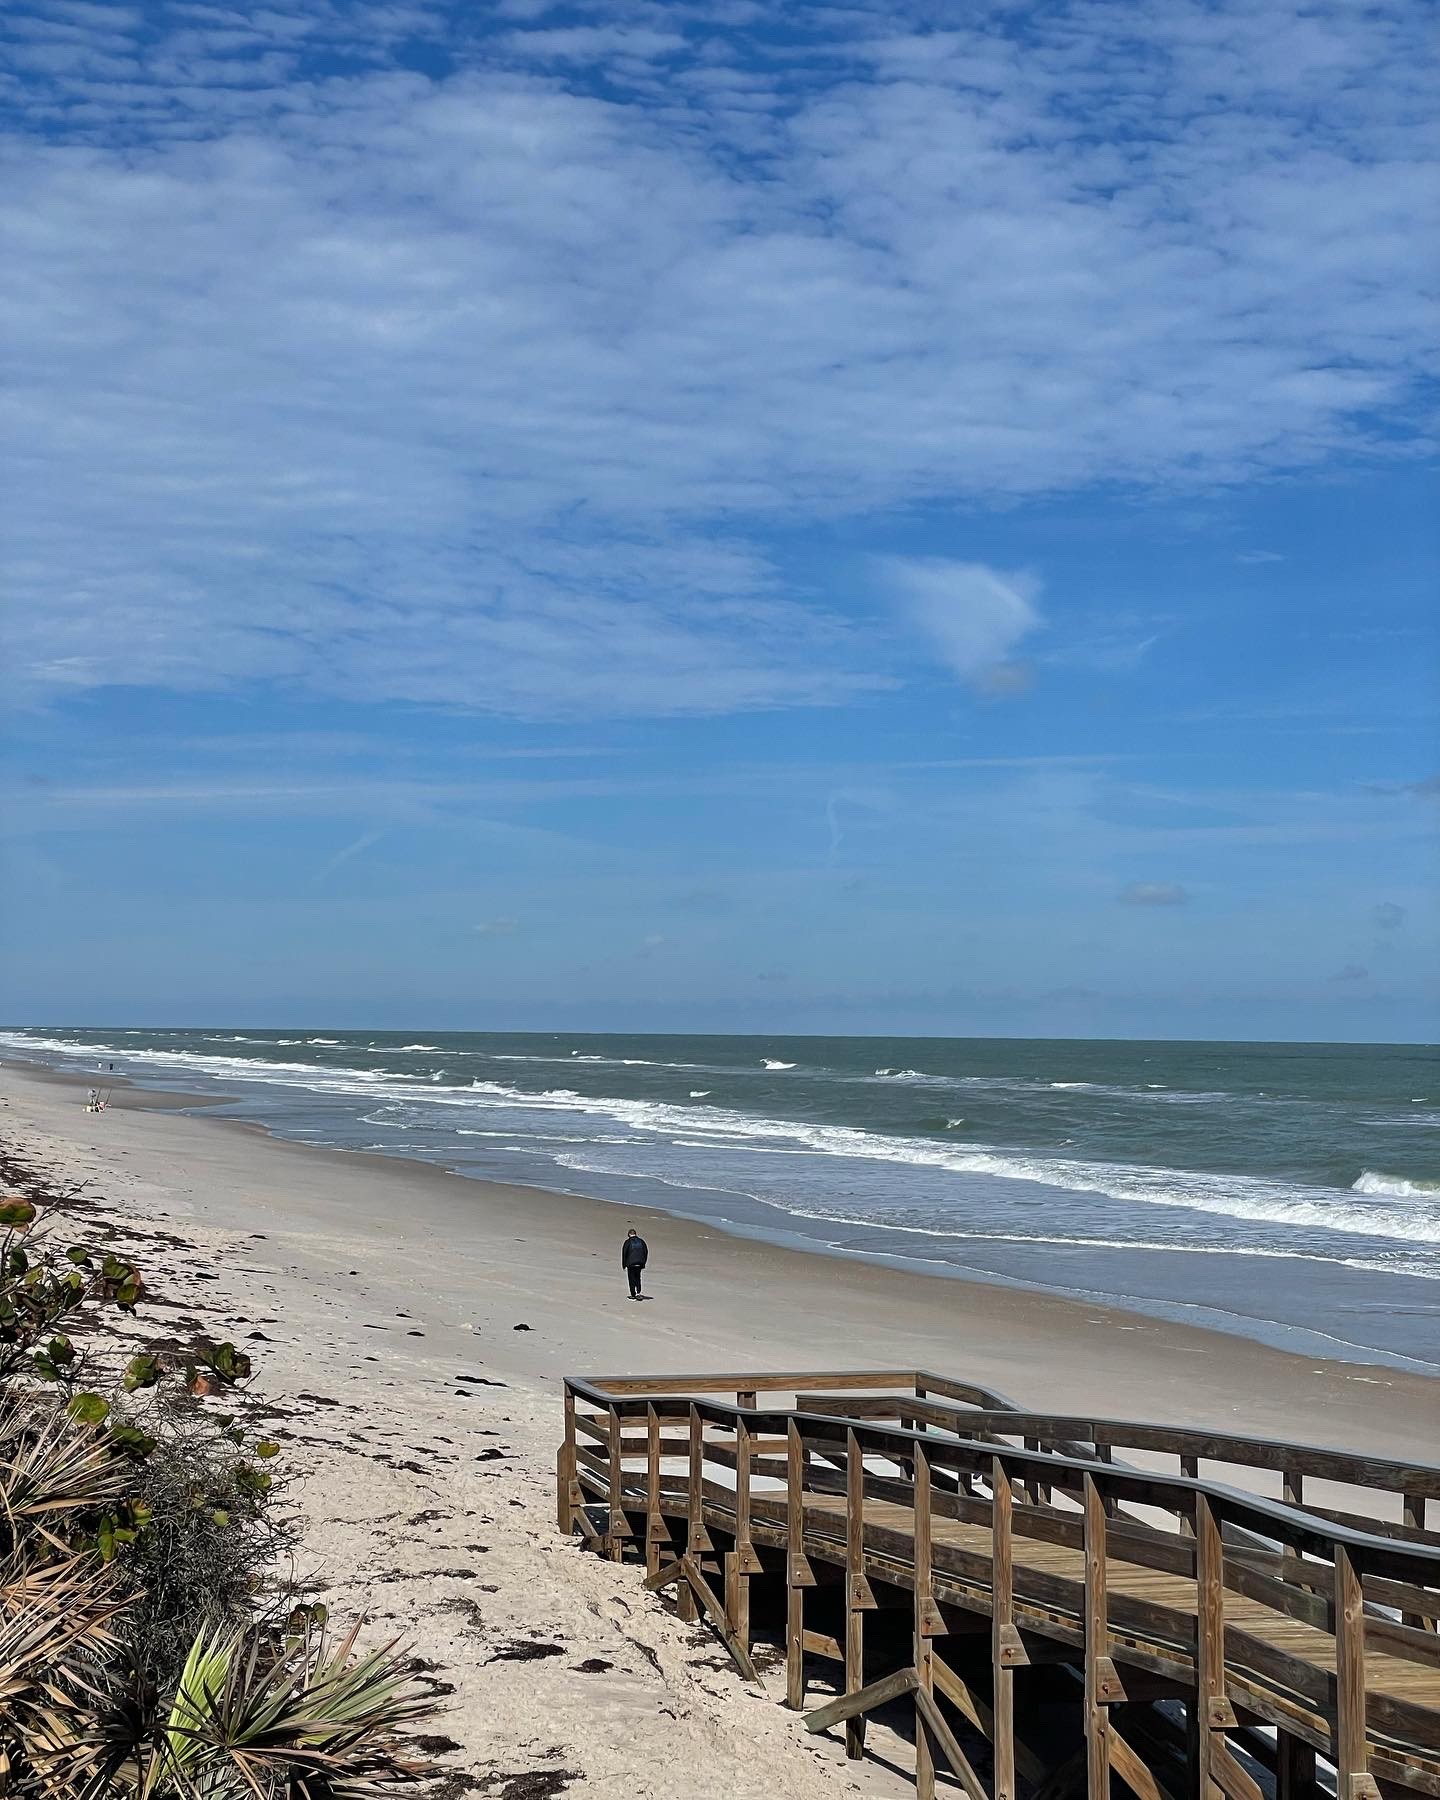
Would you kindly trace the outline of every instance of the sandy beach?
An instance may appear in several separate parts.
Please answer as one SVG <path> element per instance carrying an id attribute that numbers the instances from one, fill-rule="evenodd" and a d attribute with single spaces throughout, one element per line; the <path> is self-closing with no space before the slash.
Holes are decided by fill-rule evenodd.
<path id="1" fill-rule="evenodd" d="M 560 1540 L 552 1520 L 561 1374 L 890 1365 L 931 1367 L 996 1386 L 1030 1405 L 1210 1425 L 1388 1455 L 1440 1458 L 1440 1382 L 1388 1369 L 1317 1361 L 1224 1336 L 1016 1289 L 917 1275 L 749 1242 L 642 1209 L 468 1180 L 423 1164 L 291 1145 L 245 1125 L 180 1110 L 177 1098 L 120 1087 L 106 1113 L 85 1113 L 83 1083 L 10 1066 L 0 1070 L 0 1139 L 30 1162 L 84 1187 L 90 1219 L 134 1249 L 151 1287 L 141 1324 L 158 1335 L 203 1321 L 256 1354 L 256 1397 L 305 1468 L 306 1548 L 318 1587 L 336 1613 L 364 1611 L 377 1635 L 404 1635 L 445 1697 L 451 1793 L 654 1797 L 911 1793 L 906 1755 L 847 1766 L 839 1742 L 808 1737 L 773 1696 L 746 1689 L 706 1631 L 678 1623 L 635 1577 Z M 651 1243 L 647 1304 L 628 1301 L 617 1246 L 629 1222 Z"/>

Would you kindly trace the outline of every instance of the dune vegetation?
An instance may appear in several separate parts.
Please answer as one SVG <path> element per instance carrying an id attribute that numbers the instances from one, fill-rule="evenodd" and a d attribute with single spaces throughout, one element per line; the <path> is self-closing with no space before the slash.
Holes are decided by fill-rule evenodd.
<path id="1" fill-rule="evenodd" d="M 86 1238 L 84 1205 L 0 1152 L 0 1795 L 13 1800 L 354 1800 L 387 1793 L 436 1772 L 406 1734 L 434 1705 L 409 1679 L 407 1658 L 396 1643 L 361 1648 L 358 1622 L 337 1633 L 294 1576 L 300 1536 L 286 1446 L 246 1422 L 251 1359 L 232 1343 L 200 1337 L 184 1345 L 146 1328 L 147 1274 L 132 1260 Z"/>

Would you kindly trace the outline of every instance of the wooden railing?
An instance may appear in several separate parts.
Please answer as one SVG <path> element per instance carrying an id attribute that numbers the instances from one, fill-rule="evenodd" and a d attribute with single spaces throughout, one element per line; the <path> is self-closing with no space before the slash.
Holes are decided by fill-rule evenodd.
<path id="1" fill-rule="evenodd" d="M 676 1587 L 683 1616 L 703 1612 L 751 1678 L 750 1583 L 759 1576 L 785 1585 L 787 1702 L 804 1707 L 807 1657 L 838 1663 L 844 1692 L 806 1720 L 816 1730 L 844 1723 L 849 1754 L 862 1754 L 866 1713 L 905 1694 L 914 1697 L 919 1792 L 932 1793 L 937 1751 L 973 1795 L 1014 1800 L 1017 1771 L 1033 1785 L 1053 1770 L 1016 1722 L 1015 1673 L 1038 1661 L 1069 1661 L 1082 1677 L 1083 1766 L 1092 1800 L 1107 1792 L 1112 1771 L 1145 1800 L 1156 1800 L 1153 1767 L 1175 1757 L 1156 1719 L 1136 1743 L 1115 1717 L 1126 1703 L 1176 1696 L 1185 1702 L 1190 1736 L 1186 1754 L 1202 1795 L 1259 1800 L 1252 1767 L 1268 1759 L 1288 1798 L 1313 1789 L 1316 1752 L 1335 1767 L 1338 1800 L 1377 1800 L 1376 1778 L 1440 1795 L 1440 1549 L 1425 1530 L 1424 1502 L 1440 1492 L 1440 1470 L 1251 1439 L 1019 1411 L 991 1391 L 912 1370 L 566 1380 L 564 1438 L 558 1460 L 558 1521 L 617 1559 L 642 1545 L 649 1587 Z M 1296 1504 L 1306 1474 L 1419 1499 L 1419 1517 L 1383 1531 Z M 956 1612 L 989 1614 L 991 1689 L 983 1695 L 936 1651 Z M 865 1615 L 904 1604 L 910 1610 L 910 1662 L 866 1682 Z M 1202 1461 L 1279 1470 L 1293 1498 L 1269 1499 L 1199 1475 Z M 979 1782 L 936 1694 L 990 1740 L 995 1772 L 991 1791 Z M 806 1593 L 839 1581 L 844 1635 L 806 1628 Z M 1113 1459 L 1120 1450 L 1175 1456 L 1185 1472 L 1138 1468 Z M 794 1407 L 761 1407 L 761 1394 L 797 1395 Z M 1274 1726 L 1275 1747 L 1254 1728 Z"/>

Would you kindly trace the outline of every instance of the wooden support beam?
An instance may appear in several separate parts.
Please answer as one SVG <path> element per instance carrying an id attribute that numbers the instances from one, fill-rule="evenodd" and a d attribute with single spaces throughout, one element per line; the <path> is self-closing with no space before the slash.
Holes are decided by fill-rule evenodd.
<path id="1" fill-rule="evenodd" d="M 1014 1731 L 1014 1648 L 1021 1645 L 1014 1621 L 1013 1570 L 1013 1490 L 1002 1460 L 998 1456 L 992 1459 L 992 1618 L 993 1728 L 990 1734 L 994 1759 L 994 1800 L 1016 1800 L 1016 1765 Z"/>
<path id="2" fill-rule="evenodd" d="M 1125 1740 L 1112 1724 L 1109 1743 L 1111 1766 L 1114 1772 L 1131 1790 L 1138 1800 L 1179 1800 L 1158 1778 L 1136 1749 Z"/>
<path id="3" fill-rule="evenodd" d="M 917 1688 L 929 1696 L 933 1690 L 932 1617 L 940 1617 L 933 1593 L 931 1488 L 929 1459 L 924 1450 L 917 1447 L 913 1460 L 913 1605 L 914 1673 Z M 923 1728 L 916 1728 L 916 1780 L 917 1800 L 934 1800 L 935 1772 L 931 1743 Z"/>
<path id="4" fill-rule="evenodd" d="M 1406 1492 L 1403 1496 L 1403 1522 L 1408 1529 L 1421 1531 L 1425 1529 L 1426 1511 L 1426 1496 L 1422 1493 Z M 1401 1617 L 1402 1625 L 1433 1632 L 1440 1630 L 1440 1619 L 1428 1615 L 1406 1612 Z"/>
<path id="5" fill-rule="evenodd" d="M 653 1404 L 647 1407 L 646 1541 L 645 1550 L 647 1573 L 653 1575 L 660 1566 L 661 1546 L 670 1542 L 670 1534 L 661 1509 L 660 1475 L 661 1445 L 659 1417 Z"/>
<path id="6" fill-rule="evenodd" d="M 1109 1707 L 1101 1700 L 1105 1672 L 1101 1665 L 1109 1662 L 1106 1535 L 1108 1522 L 1100 1494 L 1092 1475 L 1083 1477 L 1085 1579 L 1084 1586 L 1084 1718 L 1087 1752 L 1087 1800 L 1109 1800 L 1111 1753 Z"/>
<path id="7" fill-rule="evenodd" d="M 1334 1550 L 1334 1608 L 1336 1659 L 1336 1722 L 1333 1760 L 1337 1778 L 1337 1800 L 1363 1800 L 1363 1789 L 1357 1793 L 1354 1783 L 1367 1775 L 1365 1630 L 1362 1582 L 1344 1546 L 1337 1544 Z"/>
<path id="8" fill-rule="evenodd" d="M 682 1559 L 682 1566 L 687 1582 L 712 1622 L 745 1678 L 763 1687 L 763 1683 L 751 1660 L 748 1650 L 728 1627 L 724 1606 L 711 1589 L 695 1559 L 687 1553 Z"/>
<path id="9" fill-rule="evenodd" d="M 567 1386 L 564 1392 L 564 1434 L 557 1458 L 556 1480 L 557 1488 L 557 1527 L 567 1537 L 573 1532 L 575 1496 L 577 1491 L 575 1404 L 574 1394 Z"/>
<path id="10" fill-rule="evenodd" d="M 932 1695 L 916 1689 L 916 1706 L 919 1727 L 931 1737 L 971 1800 L 990 1800 L 986 1790 L 942 1714 Z"/>
<path id="11" fill-rule="evenodd" d="M 1184 1479 L 1198 1480 L 1199 1458 L 1194 1455 L 1180 1454 L 1179 1459 L 1179 1472 Z M 1182 1514 L 1180 1521 L 1181 1535 L 1194 1536 L 1194 1524 Z"/>
<path id="12" fill-rule="evenodd" d="M 752 1459 L 752 1432 L 741 1420 L 736 1426 L 736 1470 L 735 1533 L 733 1554 L 727 1559 L 727 1603 L 731 1628 L 748 1649 L 750 1642 L 750 1577 L 762 1568 L 751 1539 Z"/>
<path id="13" fill-rule="evenodd" d="M 792 1418 L 787 1426 L 787 1607 L 786 1630 L 787 1680 L 786 1704 L 793 1710 L 803 1710 L 805 1689 L 804 1668 L 805 1633 L 804 1626 L 804 1586 L 813 1584 L 814 1578 L 804 1553 L 803 1524 L 805 1451 L 798 1427 Z"/>
<path id="14" fill-rule="evenodd" d="M 1293 1733 L 1280 1728 L 1277 1733 L 1276 1800 L 1316 1800 L 1316 1754 L 1313 1746 Z"/>
<path id="15" fill-rule="evenodd" d="M 621 1436 L 621 1424 L 618 1412 L 612 1407 L 609 1412 L 609 1452 L 608 1459 L 609 1481 L 609 1522 L 608 1535 L 611 1560 L 620 1561 L 624 1558 L 624 1539 L 632 1534 L 623 1505 L 623 1482 Z"/>
<path id="16" fill-rule="evenodd" d="M 689 1429 L 689 1453 L 687 1509 L 688 1532 L 687 1550 L 694 1555 L 713 1550 L 714 1546 L 704 1522 L 703 1504 L 704 1456 L 704 1421 L 697 1407 L 692 1405 L 690 1410 Z"/>
<path id="17" fill-rule="evenodd" d="M 844 1662 L 844 1650 L 839 1640 L 827 1634 L 807 1629 L 803 1634 L 803 1649 L 805 1653 L 815 1655 L 838 1662 Z"/>
<path id="18" fill-rule="evenodd" d="M 1236 1722 L 1226 1694 L 1224 1654 L 1224 1550 L 1219 1525 L 1204 1494 L 1195 1494 L 1197 1640 L 1195 1714 L 1195 1741 L 1198 1760 L 1199 1800 L 1212 1800 L 1221 1785 L 1217 1762 L 1218 1753 L 1224 1749 L 1223 1731 Z"/>
<path id="19" fill-rule="evenodd" d="M 643 1585 L 647 1591 L 657 1592 L 684 1576 L 684 1557 L 670 1561 L 660 1566 L 646 1577 Z"/>
<path id="20" fill-rule="evenodd" d="M 1264 1792 L 1256 1781 L 1242 1766 L 1221 1737 L 1217 1737 L 1211 1747 L 1211 1763 L 1212 1777 L 1229 1800 L 1265 1800 Z"/>
<path id="21" fill-rule="evenodd" d="M 993 1745 L 995 1732 L 994 1712 L 984 1696 L 978 1693 L 936 1653 L 932 1655 L 934 1687 L 957 1708 L 964 1718 Z M 1029 1785 L 1038 1786 L 1046 1777 L 1048 1765 L 1017 1735 L 1015 1739 L 1015 1761 L 1020 1774 Z"/>
<path id="22" fill-rule="evenodd" d="M 863 1688 L 865 1595 L 871 1593 L 864 1572 L 864 1475 L 863 1458 L 856 1432 L 852 1428 L 847 1430 L 846 1483 L 846 1600 L 845 1689 L 847 1694 L 857 1693 Z M 862 1712 L 846 1720 L 846 1756 L 855 1761 L 863 1756 L 865 1732 Z"/>
<path id="23" fill-rule="evenodd" d="M 917 1671 L 912 1667 L 906 1667 L 874 1682 L 852 1694 L 843 1695 L 804 1716 L 803 1723 L 808 1732 L 818 1734 L 837 1724 L 863 1714 L 916 1689 L 918 1685 Z"/>

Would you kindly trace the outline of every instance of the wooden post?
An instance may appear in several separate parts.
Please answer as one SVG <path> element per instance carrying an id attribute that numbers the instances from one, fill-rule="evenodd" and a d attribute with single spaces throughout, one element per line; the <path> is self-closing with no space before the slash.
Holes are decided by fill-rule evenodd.
<path id="1" fill-rule="evenodd" d="M 577 1478 L 575 1399 L 573 1392 L 567 1384 L 564 1391 L 564 1435 L 557 1462 L 557 1524 L 560 1531 L 568 1537 L 574 1530 L 574 1490 Z"/>
<path id="2" fill-rule="evenodd" d="M 646 1542 L 645 1549 L 647 1576 L 656 1574 L 660 1566 L 661 1545 L 670 1539 L 661 1508 L 660 1429 L 659 1416 L 654 1405 L 647 1405 Z"/>
<path id="3" fill-rule="evenodd" d="M 1179 1458 L 1179 1472 L 1182 1477 L 1192 1481 L 1198 1479 L 1199 1460 L 1196 1456 L 1182 1455 Z M 1181 1535 L 1194 1536 L 1194 1526 L 1191 1520 L 1182 1513 L 1180 1523 Z"/>
<path id="4" fill-rule="evenodd" d="M 752 1389 L 737 1391 L 737 1405 L 740 1409 L 754 1411 L 757 1407 L 758 1391 Z"/>
<path id="5" fill-rule="evenodd" d="M 787 1610 L 786 1633 L 787 1663 L 787 1705 L 794 1710 L 803 1710 L 805 1694 L 804 1661 L 804 1588 L 813 1581 L 804 1549 L 804 1447 L 798 1427 L 792 1417 L 787 1425 Z"/>
<path id="6" fill-rule="evenodd" d="M 1316 1757 L 1314 1748 L 1305 1741 L 1289 1731 L 1278 1729 L 1277 1735 L 1276 1800 L 1316 1800 Z"/>
<path id="7" fill-rule="evenodd" d="M 617 1410 L 612 1406 L 609 1410 L 609 1543 L 611 1560 L 622 1561 L 624 1552 L 624 1539 L 630 1532 L 623 1505 L 622 1432 L 622 1423 Z"/>
<path id="8" fill-rule="evenodd" d="M 914 1667 L 919 1690 L 929 1695 L 933 1693 L 933 1653 L 931 1645 L 931 1616 L 934 1605 L 932 1586 L 932 1529 L 930 1465 L 926 1452 L 916 1447 L 913 1468 Z M 916 1710 L 917 1800 L 935 1800 L 935 1769 L 931 1743 L 921 1711 Z"/>
<path id="9" fill-rule="evenodd" d="M 1366 1717 L 1365 1628 L 1362 1582 L 1344 1546 L 1336 1544 L 1334 1552 L 1334 1610 L 1336 1643 L 1337 1715 L 1334 1755 L 1337 1778 L 1337 1800 L 1359 1800 L 1356 1778 L 1368 1775 Z"/>
<path id="10" fill-rule="evenodd" d="M 1113 1445 L 1096 1443 L 1096 1458 L 1100 1463 L 1108 1465 L 1113 1463 L 1114 1458 Z M 1112 1518 L 1118 1515 L 1118 1504 L 1113 1498 L 1106 1496 L 1102 1502 L 1103 1508 L 1107 1518 Z"/>
<path id="11" fill-rule="evenodd" d="M 1418 1530 L 1424 1530 L 1426 1514 L 1426 1495 L 1417 1493 L 1405 1493 L 1403 1497 L 1403 1521 L 1406 1526 Z M 1412 1628 L 1434 1631 L 1440 1628 L 1440 1619 L 1414 1614 L 1402 1614 L 1401 1623 Z"/>
<path id="12" fill-rule="evenodd" d="M 1014 1683 L 1015 1639 L 1013 1581 L 1013 1494 L 1010 1480 L 1000 1456 L 992 1459 L 992 1631 L 993 1717 L 992 1740 L 994 1769 L 993 1800 L 1015 1800 Z"/>
<path id="13" fill-rule="evenodd" d="M 847 1428 L 846 1593 L 845 1694 L 856 1694 L 864 1685 L 864 1613 L 876 1604 L 864 1571 L 864 1477 L 863 1456 L 855 1430 Z M 866 1719 L 861 1713 L 846 1720 L 846 1756 L 853 1761 L 863 1757 Z"/>
<path id="14" fill-rule="evenodd" d="M 703 1522 L 703 1421 L 693 1401 L 689 1407 L 689 1431 L 686 1554 L 697 1566 L 703 1549 L 709 1544 Z M 677 1589 L 677 1611 L 682 1622 L 695 1623 L 699 1617 L 699 1606 L 689 1579 L 683 1579 Z"/>
<path id="15" fill-rule="evenodd" d="M 1085 1620 L 1084 1666 L 1084 1694 L 1087 1782 L 1088 1800 L 1110 1800 L 1110 1723 L 1107 1705 L 1102 1698 L 1105 1670 L 1109 1658 L 1105 1506 L 1092 1476 L 1084 1476 Z"/>
<path id="16" fill-rule="evenodd" d="M 751 1536 L 752 1435 L 748 1426 L 741 1420 L 736 1426 L 736 1482 L 734 1547 L 725 1560 L 725 1597 L 727 1624 L 748 1652 L 750 1643 L 749 1579 L 757 1564 Z"/>
<path id="17" fill-rule="evenodd" d="M 1226 1694 L 1223 1543 L 1220 1530 L 1205 1494 L 1195 1494 L 1197 1636 L 1195 1712 L 1199 1767 L 1198 1778 L 1200 1800 L 1218 1800 L 1224 1791 L 1216 1768 L 1217 1737 L 1223 1752 L 1225 1731 L 1237 1722 Z"/>
<path id="18" fill-rule="evenodd" d="M 1282 1474 L 1282 1499 L 1285 1504 L 1297 1508 L 1304 1508 L 1304 1473 L 1284 1470 Z M 1286 1545 L 1283 1552 L 1283 1560 L 1289 1573 L 1304 1560 L 1302 1553 Z"/>

